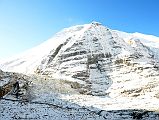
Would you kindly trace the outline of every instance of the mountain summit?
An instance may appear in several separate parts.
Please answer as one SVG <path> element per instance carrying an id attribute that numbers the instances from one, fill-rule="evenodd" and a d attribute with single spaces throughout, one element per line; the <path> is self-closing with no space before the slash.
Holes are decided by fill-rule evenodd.
<path id="1" fill-rule="evenodd" d="M 2 70 L 43 75 L 59 79 L 75 80 L 84 84 L 87 89 L 83 91 L 85 94 L 100 95 L 104 95 L 109 93 L 105 91 L 116 82 L 113 80 L 122 77 L 121 83 L 126 80 L 135 79 L 135 80 L 140 79 L 140 74 L 145 74 L 141 76 L 150 76 L 149 75 L 153 72 L 146 72 L 151 71 L 158 69 L 158 54 L 156 54 L 158 49 L 152 45 L 155 44 L 159 44 L 159 42 L 149 40 L 146 38 L 151 38 L 155 39 L 155 37 L 145 37 L 146 35 L 139 34 L 135 33 L 134 34 L 126 33 L 110 29 L 97 22 L 91 22 L 93 23 L 83 25 L 79 25 L 64 29 L 58 33 L 52 38 L 40 45 L 34 48 L 15 58 L 8 60 L 1 64 L 1 68 Z M 144 44 L 148 41 L 152 44 Z"/>

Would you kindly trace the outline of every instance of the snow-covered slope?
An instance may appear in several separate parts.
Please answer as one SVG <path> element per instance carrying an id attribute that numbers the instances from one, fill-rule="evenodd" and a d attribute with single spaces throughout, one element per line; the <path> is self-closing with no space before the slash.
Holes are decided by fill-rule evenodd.
<path id="1" fill-rule="evenodd" d="M 86 29 L 88 25 L 77 25 L 72 27 L 63 29 L 62 31 L 56 34 L 51 38 L 45 42 L 36 47 L 29 50 L 23 53 L 13 57 L 7 59 L 2 61 L 0 61 L 0 68 L 5 71 L 11 71 L 23 73 L 34 73 L 34 69 L 35 71 L 37 67 L 38 66 L 40 65 L 42 60 L 43 60 L 43 57 L 47 56 L 50 52 L 51 51 L 55 51 L 58 46 L 62 43 L 66 41 L 69 37 L 75 35 L 73 34 L 78 34 L 83 31 L 85 27 Z"/>
<path id="2" fill-rule="evenodd" d="M 154 36 L 152 35 L 148 35 L 135 32 L 137 33 L 128 33 L 115 30 L 113 31 L 116 32 L 119 36 L 120 37 L 124 39 L 125 41 L 129 42 L 133 39 L 138 39 L 146 46 L 150 48 L 153 52 L 156 58 L 159 59 L 159 37 Z"/>

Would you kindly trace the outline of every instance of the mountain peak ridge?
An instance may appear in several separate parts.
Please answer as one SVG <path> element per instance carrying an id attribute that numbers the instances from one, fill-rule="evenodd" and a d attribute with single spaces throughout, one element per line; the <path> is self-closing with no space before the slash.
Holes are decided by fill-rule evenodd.
<path id="1" fill-rule="evenodd" d="M 4 70 L 14 71 L 16 69 L 16 73 L 17 72 L 28 73 L 32 73 L 41 62 L 50 52 L 51 51 L 55 51 L 56 48 L 60 45 L 67 42 L 69 43 L 68 46 L 63 46 L 62 50 L 67 49 L 66 47 L 70 46 L 77 42 L 76 44 L 81 44 L 80 40 L 86 38 L 85 43 L 83 44 L 87 44 L 86 48 L 89 48 L 93 46 L 91 45 L 92 41 L 96 42 L 95 38 L 96 39 L 98 39 L 98 42 L 93 45 L 100 43 L 100 49 L 104 49 L 102 51 L 105 55 L 105 50 L 109 51 L 108 53 L 114 52 L 115 53 L 117 53 L 121 50 L 116 50 L 120 48 L 123 44 L 127 50 L 130 46 L 135 47 L 136 43 L 134 42 L 134 38 L 138 38 L 138 37 L 139 36 L 133 36 L 136 34 L 131 34 L 110 29 L 104 26 L 100 23 L 95 21 L 91 22 L 92 23 L 82 25 L 78 25 L 67 28 L 65 28 L 61 31 L 57 33 L 51 38 L 40 45 L 30 50 L 23 54 L 12 59 L 12 58 L 6 61 L 13 61 L 11 62 L 5 62 L 0 63 L 0 67 Z M 152 43 L 148 45 L 148 40 L 143 44 L 153 47 L 152 49 L 155 53 L 157 57 L 158 53 L 158 49 L 154 49 L 154 45 L 156 47 L 159 43 L 157 45 L 155 41 L 150 42 Z M 110 43 L 115 45 L 117 43 L 116 49 L 111 49 L 113 48 L 106 46 Z M 31 66 L 32 70 L 30 71 L 26 70 Z M 17 65 L 23 66 L 18 69 L 17 70 Z M 139 40 L 142 42 L 145 41 L 139 37 Z M 94 49 L 99 49 L 94 46 L 93 50 Z M 112 51 L 113 50 L 117 51 L 116 52 Z M 16 62 L 14 62 L 15 60 L 16 58 Z M 38 52 L 41 51 L 42 49 L 42 52 Z M 32 58 L 31 60 L 29 59 Z"/>

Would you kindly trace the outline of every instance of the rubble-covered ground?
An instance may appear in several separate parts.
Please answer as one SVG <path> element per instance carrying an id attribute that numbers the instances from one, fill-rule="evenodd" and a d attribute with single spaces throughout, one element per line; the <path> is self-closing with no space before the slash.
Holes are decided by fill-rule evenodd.
<path id="1" fill-rule="evenodd" d="M 104 119 L 117 120 L 126 119 L 131 120 L 136 119 L 151 120 L 155 120 L 159 119 L 159 114 L 158 109 L 159 102 L 157 98 L 150 98 L 143 96 L 137 98 L 129 97 L 117 97 L 112 98 L 109 96 L 96 96 L 80 94 L 78 90 L 81 86 L 77 85 L 73 82 L 69 82 L 65 80 L 57 80 L 49 78 L 47 79 L 42 77 L 36 76 L 32 76 L 28 78 L 29 83 L 26 91 L 21 91 L 22 95 L 17 98 L 14 94 L 9 93 L 0 99 L 0 119 L 2 120 L 25 119 L 42 120 L 46 119 L 51 120 L 106 120 Z"/>

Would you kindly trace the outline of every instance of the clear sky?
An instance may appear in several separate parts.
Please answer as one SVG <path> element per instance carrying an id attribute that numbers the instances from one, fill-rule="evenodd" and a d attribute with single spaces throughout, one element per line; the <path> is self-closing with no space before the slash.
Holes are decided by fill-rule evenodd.
<path id="1" fill-rule="evenodd" d="M 119 30 L 127 32 L 139 32 L 159 36 L 159 0 L 0 0 L 0 59 L 8 57 L 17 54 L 35 46 L 41 43 L 49 38 L 59 31 L 63 28 L 78 24 L 90 23 L 92 21 L 97 21 L 110 28 Z"/>

